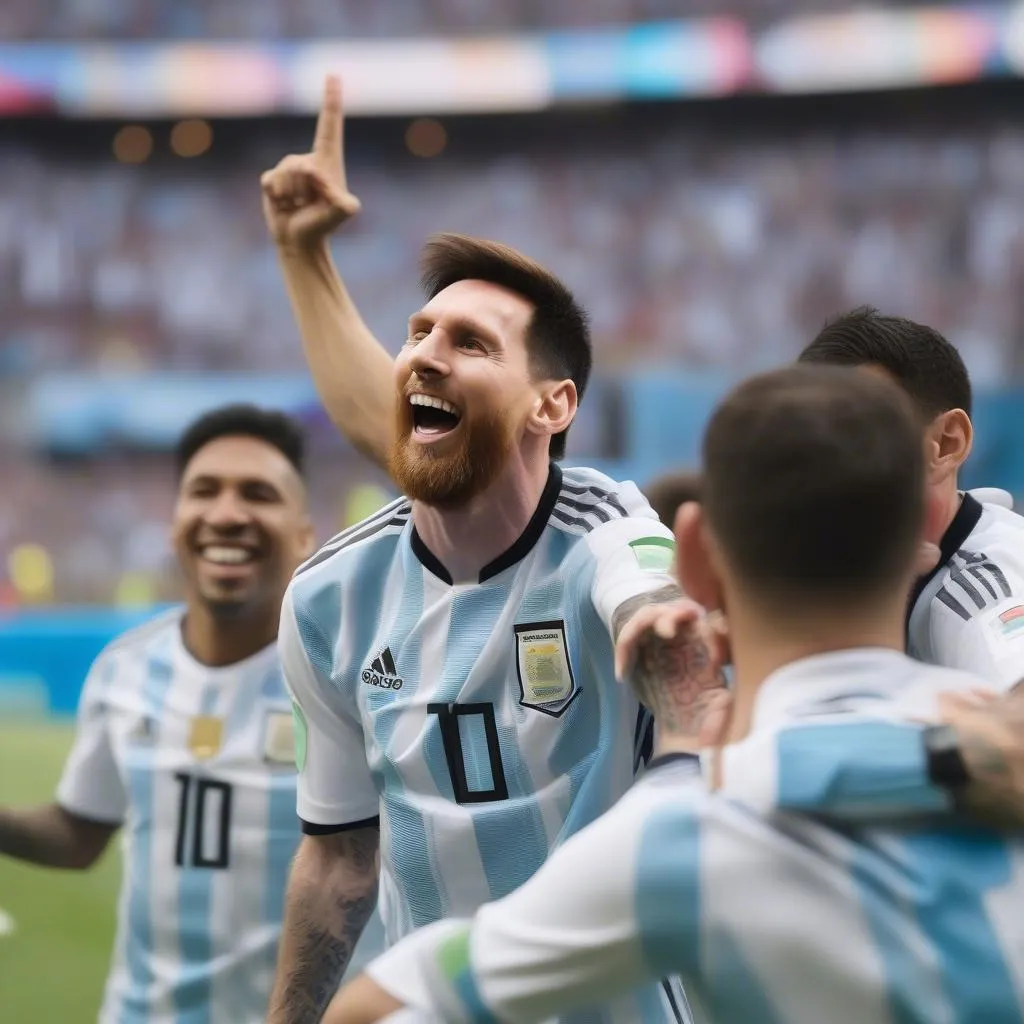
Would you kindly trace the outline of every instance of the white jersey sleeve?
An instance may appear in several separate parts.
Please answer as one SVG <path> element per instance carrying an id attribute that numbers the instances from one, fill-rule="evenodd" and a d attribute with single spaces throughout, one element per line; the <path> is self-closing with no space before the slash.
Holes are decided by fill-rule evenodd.
<path id="1" fill-rule="evenodd" d="M 605 1004 L 620 995 L 664 975 L 664 966 L 649 962 L 636 911 L 638 840 L 652 806 L 649 783 L 642 783 L 602 817 L 555 850 L 534 877 L 504 899 L 483 905 L 471 921 L 442 921 L 413 933 L 371 964 L 366 973 L 393 996 L 425 1017 L 438 1017 L 450 1022 L 505 1022 L 511 1024 L 542 1021 L 577 1008 Z M 679 789 L 665 791 L 679 803 Z"/>
<path id="2" fill-rule="evenodd" d="M 1024 579 L 1014 581 L 1012 595 L 965 619 L 959 613 L 936 601 L 930 623 L 930 660 L 937 664 L 970 672 L 983 678 L 995 690 L 1008 691 L 1024 680 Z"/>
<path id="3" fill-rule="evenodd" d="M 634 484 L 628 482 L 621 485 L 617 496 L 629 516 L 608 522 L 586 535 L 587 547 L 595 563 L 591 592 L 593 605 L 612 635 L 615 614 L 625 602 L 640 595 L 654 592 L 676 583 L 672 575 L 675 545 L 672 532 L 659 521 L 650 506 Z"/>
<path id="4" fill-rule="evenodd" d="M 78 708 L 74 743 L 66 761 L 56 794 L 57 803 L 71 813 L 92 820 L 113 825 L 122 823 L 127 809 L 127 793 L 123 779 L 118 769 L 111 741 L 108 707 L 104 698 L 106 688 L 112 684 L 116 671 L 116 655 L 105 651 L 95 661 L 84 685 Z"/>
<path id="5" fill-rule="evenodd" d="M 1008 691 L 1024 679 L 1024 519 L 1002 502 L 986 502 L 981 508 L 981 516 L 972 530 L 961 539 L 940 570 L 929 581 L 910 617 L 909 650 L 912 655 L 932 664 L 967 671 L 984 678 L 993 689 Z M 987 497 L 983 492 L 970 492 L 971 505 L 977 509 L 976 499 Z"/>
<path id="6" fill-rule="evenodd" d="M 297 769 L 297 811 L 306 832 L 332 831 L 359 824 L 368 824 L 379 816 L 379 798 L 368 767 L 363 732 L 354 701 L 343 694 L 316 668 L 308 646 L 329 647 L 312 618 L 296 611 L 290 587 L 283 602 L 278 647 L 284 678 L 294 705 Z"/>

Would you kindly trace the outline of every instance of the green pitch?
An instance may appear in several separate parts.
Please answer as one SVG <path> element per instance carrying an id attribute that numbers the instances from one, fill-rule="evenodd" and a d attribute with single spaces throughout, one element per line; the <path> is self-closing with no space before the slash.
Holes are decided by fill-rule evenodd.
<path id="1" fill-rule="evenodd" d="M 14 917 L 16 929 L 12 936 L 0 936 L 0 1021 L 33 1024 L 52 1021 L 64 1024 L 94 1024 L 111 953 L 120 868 L 119 852 L 116 839 L 99 864 L 86 873 L 43 871 L 0 857 L 0 907 Z M 51 800 L 72 736 L 71 725 L 9 720 L 0 724 L 0 805 L 16 805 Z"/>

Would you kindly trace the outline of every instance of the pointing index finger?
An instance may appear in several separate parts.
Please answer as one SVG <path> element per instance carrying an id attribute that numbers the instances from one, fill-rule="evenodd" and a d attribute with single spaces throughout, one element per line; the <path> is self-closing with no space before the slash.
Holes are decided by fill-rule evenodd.
<path id="1" fill-rule="evenodd" d="M 328 159 L 339 167 L 342 163 L 343 113 L 340 77 L 336 75 L 328 75 L 325 80 L 322 104 L 317 120 L 313 151 L 317 156 Z"/>

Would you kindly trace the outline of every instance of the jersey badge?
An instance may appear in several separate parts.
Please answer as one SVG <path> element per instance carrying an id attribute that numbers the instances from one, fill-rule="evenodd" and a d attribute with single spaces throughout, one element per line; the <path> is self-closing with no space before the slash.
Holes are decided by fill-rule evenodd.
<path id="1" fill-rule="evenodd" d="M 207 760 L 215 756 L 221 748 L 223 737 L 223 723 L 221 719 L 211 716 L 200 715 L 194 717 L 191 721 L 188 742 L 189 749 L 197 760 Z"/>
<path id="2" fill-rule="evenodd" d="M 998 636 L 1005 640 L 1010 640 L 1024 637 L 1024 605 L 1017 605 L 1002 612 L 991 620 L 991 626 Z"/>
<path id="3" fill-rule="evenodd" d="M 268 711 L 265 718 L 263 755 L 266 762 L 274 764 L 295 766 L 295 729 L 291 712 Z"/>
<path id="4" fill-rule="evenodd" d="M 517 665 L 522 705 L 556 717 L 562 714 L 579 692 L 569 660 L 564 621 L 556 620 L 524 624 L 515 626 Z"/>

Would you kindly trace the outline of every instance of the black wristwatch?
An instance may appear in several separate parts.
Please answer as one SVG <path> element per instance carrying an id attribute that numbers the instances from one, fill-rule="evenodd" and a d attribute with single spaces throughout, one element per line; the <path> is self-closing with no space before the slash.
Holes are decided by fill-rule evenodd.
<path id="1" fill-rule="evenodd" d="M 929 779 L 935 784 L 954 792 L 961 790 L 969 784 L 971 780 L 960 750 L 955 729 L 948 725 L 941 724 L 926 727 L 923 735 Z"/>

